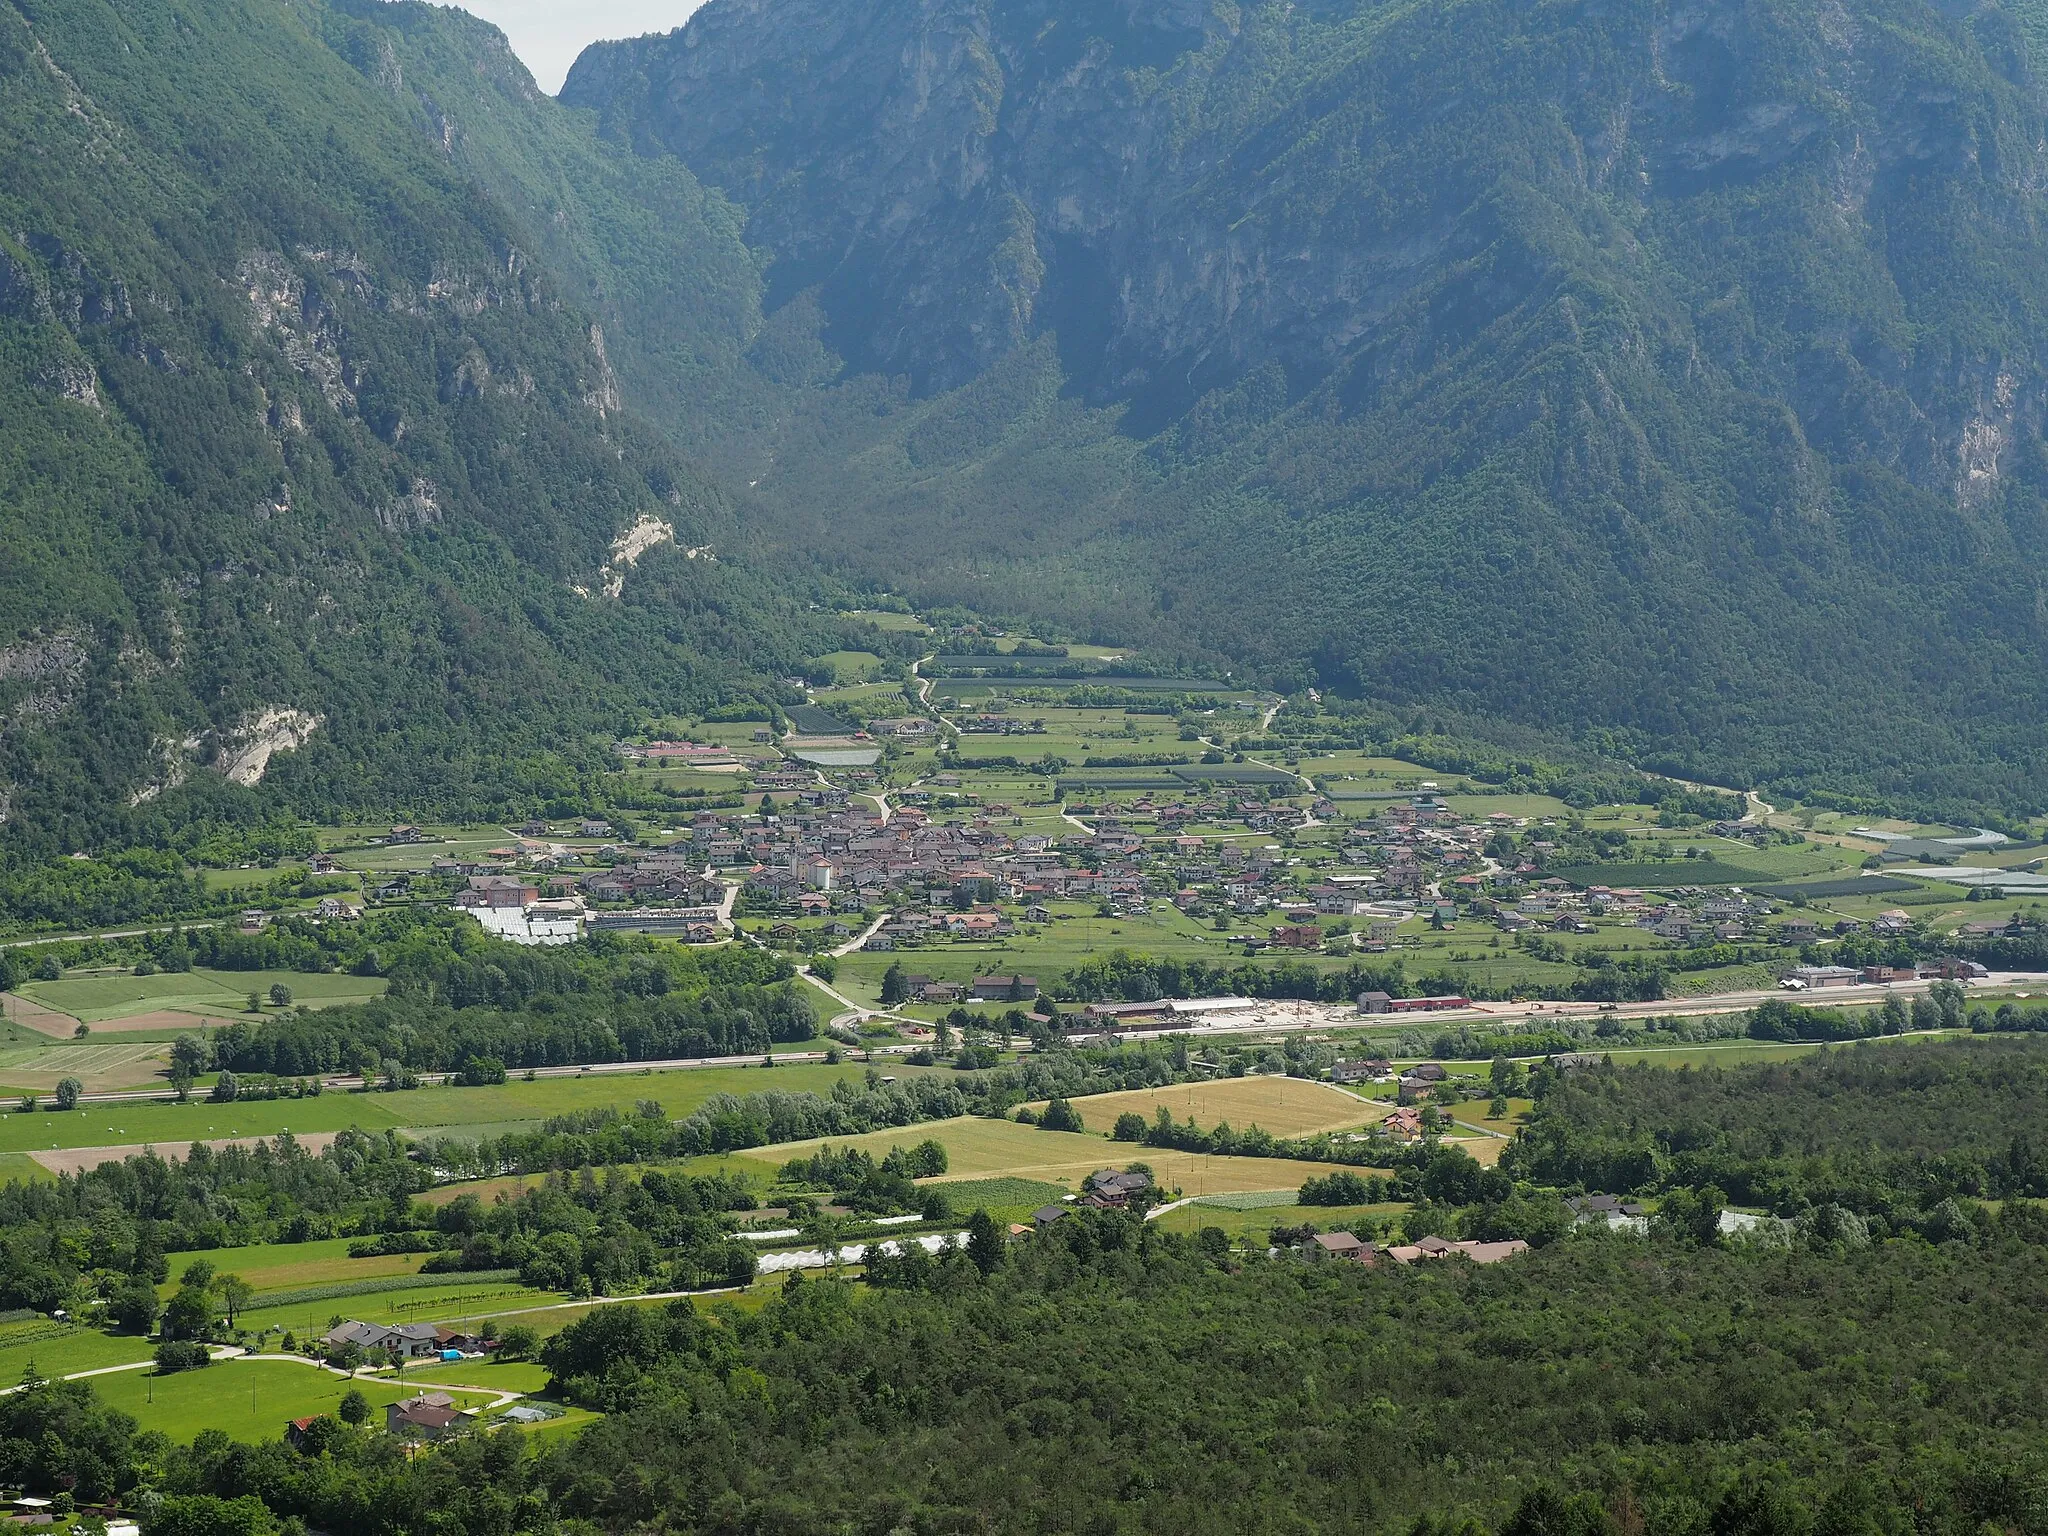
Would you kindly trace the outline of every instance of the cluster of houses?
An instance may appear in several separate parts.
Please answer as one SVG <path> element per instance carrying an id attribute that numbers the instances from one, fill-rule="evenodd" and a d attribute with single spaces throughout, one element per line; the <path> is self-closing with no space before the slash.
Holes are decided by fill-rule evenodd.
<path id="1" fill-rule="evenodd" d="M 1090 1175 L 1084 1182 L 1082 1194 L 1070 1204 L 1049 1204 L 1033 1212 L 1029 1226 L 1017 1225 L 1012 1228 L 1012 1236 L 1042 1230 L 1069 1215 L 1073 1209 L 1116 1210 L 1126 1209 L 1152 1191 L 1154 1182 L 1148 1173 L 1134 1169 L 1123 1170 L 1105 1169 Z"/>
<path id="2" fill-rule="evenodd" d="M 1022 974 L 994 974 L 975 977 L 969 982 L 951 982 L 916 973 L 907 973 L 901 977 L 907 999 L 928 1004 L 1030 1002 L 1039 997 L 1038 977 Z"/>
<path id="3" fill-rule="evenodd" d="M 1405 1264 L 1459 1258 L 1478 1264 L 1494 1264 L 1528 1251 L 1528 1243 L 1518 1239 L 1490 1242 L 1471 1240 L 1452 1241 L 1434 1236 L 1425 1237 L 1416 1243 L 1384 1246 L 1344 1231 L 1311 1235 L 1300 1247 L 1310 1257 L 1348 1261 L 1371 1267 L 1385 1260 Z"/>

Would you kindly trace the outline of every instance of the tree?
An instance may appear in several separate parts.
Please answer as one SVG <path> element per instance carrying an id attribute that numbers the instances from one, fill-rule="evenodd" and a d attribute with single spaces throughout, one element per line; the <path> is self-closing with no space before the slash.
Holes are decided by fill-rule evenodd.
<path id="1" fill-rule="evenodd" d="M 988 1275 L 1001 1265 L 1005 1254 L 1005 1236 L 1002 1228 L 985 1209 L 977 1208 L 967 1223 L 969 1258 L 983 1275 Z"/>
<path id="2" fill-rule="evenodd" d="M 497 1353 L 508 1358 L 531 1358 L 538 1350 L 540 1341 L 537 1330 L 526 1324 L 514 1324 L 505 1328 L 499 1336 L 499 1347 Z"/>
<path id="3" fill-rule="evenodd" d="M 207 1066 L 207 1050 L 202 1041 L 195 1035 L 188 1033 L 179 1035 L 172 1043 L 170 1054 L 170 1079 L 182 1095 L 188 1091 L 193 1080 Z"/>
<path id="4" fill-rule="evenodd" d="M 180 1275 L 179 1282 L 182 1287 L 203 1291 L 207 1290 L 211 1285 L 216 1272 L 216 1266 L 204 1259 L 191 1261 Z"/>
<path id="5" fill-rule="evenodd" d="M 175 1294 L 165 1306 L 162 1316 L 162 1333 L 169 1338 L 197 1338 L 207 1333 L 212 1324 L 213 1309 L 205 1289 L 186 1285 Z"/>
<path id="6" fill-rule="evenodd" d="M 238 1095 L 239 1087 L 238 1080 L 232 1071 L 223 1070 L 218 1075 L 209 1096 L 210 1102 L 221 1103 L 232 1103 Z"/>
<path id="7" fill-rule="evenodd" d="M 892 961 L 882 977 L 880 999 L 884 1006 L 892 1006 L 902 1003 L 907 996 L 908 990 L 901 963 Z"/>
<path id="8" fill-rule="evenodd" d="M 1041 1129 L 1057 1131 L 1081 1132 L 1085 1130 L 1084 1120 L 1065 1097 L 1053 1097 L 1038 1121 Z"/>
<path id="9" fill-rule="evenodd" d="M 281 1008 L 290 1005 L 293 1000 L 293 994 L 290 987 L 282 983 L 273 983 L 269 989 L 269 1000 L 275 1006 Z"/>
<path id="10" fill-rule="evenodd" d="M 253 1286 L 238 1275 L 230 1273 L 219 1276 L 214 1283 L 215 1292 L 219 1297 L 229 1328 L 233 1329 L 238 1314 L 247 1307 L 255 1294 Z"/>
<path id="11" fill-rule="evenodd" d="M 1727 1199 L 1720 1189 L 1710 1186 L 1702 1190 L 1676 1189 L 1666 1194 L 1652 1218 L 1652 1232 L 1694 1246 L 1713 1246 L 1719 1242 L 1720 1217 Z"/>
<path id="12" fill-rule="evenodd" d="M 1128 1142 L 1143 1142 L 1146 1131 L 1146 1123 L 1141 1115 L 1131 1110 L 1119 1114 L 1113 1127 L 1112 1136 L 1114 1140 Z"/>
<path id="13" fill-rule="evenodd" d="M 108 1314 L 117 1326 L 139 1334 L 147 1334 L 154 1325 L 162 1307 L 154 1286 L 138 1278 L 116 1291 L 110 1300 Z"/>
<path id="14" fill-rule="evenodd" d="M 83 1089 L 81 1081 L 74 1077 L 65 1077 L 56 1084 L 54 1092 L 56 1109 L 67 1111 L 75 1109 L 79 1102 Z"/>
<path id="15" fill-rule="evenodd" d="M 351 1387 L 341 1398 L 337 1406 L 337 1414 L 342 1421 L 353 1426 L 362 1426 L 370 1415 L 370 1405 L 367 1398 L 359 1389 Z"/>

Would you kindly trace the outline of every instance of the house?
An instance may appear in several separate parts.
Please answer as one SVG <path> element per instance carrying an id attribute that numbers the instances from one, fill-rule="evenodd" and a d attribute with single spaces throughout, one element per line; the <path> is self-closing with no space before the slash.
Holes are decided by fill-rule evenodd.
<path id="1" fill-rule="evenodd" d="M 1529 1245 L 1523 1241 L 1489 1242 L 1467 1241 L 1451 1242 L 1435 1237 L 1426 1237 L 1416 1244 L 1392 1247 L 1385 1250 L 1386 1255 L 1398 1262 L 1405 1263 L 1461 1257 L 1480 1264 L 1495 1263 L 1527 1251 Z"/>
<path id="2" fill-rule="evenodd" d="M 972 996 L 975 1001 L 1029 1001 L 1038 997 L 1038 984 L 1035 976 L 1019 975 L 994 975 L 975 978 L 972 984 Z"/>
<path id="3" fill-rule="evenodd" d="M 453 1399 L 442 1393 L 422 1394 L 416 1398 L 386 1405 L 386 1431 L 394 1435 L 415 1439 L 438 1440 L 447 1438 L 468 1428 L 475 1416 L 454 1406 Z"/>
<path id="4" fill-rule="evenodd" d="M 283 1438 L 295 1449 L 304 1449 L 309 1435 L 319 1416 L 307 1416 L 288 1421 Z"/>
<path id="5" fill-rule="evenodd" d="M 1321 946 L 1324 935 L 1321 926 L 1312 923 L 1284 925 L 1275 929 L 1272 942 L 1283 947 L 1306 949 L 1315 949 Z"/>
<path id="6" fill-rule="evenodd" d="M 341 1351 L 352 1345 L 367 1353 L 391 1351 L 403 1358 L 421 1358 L 440 1353 L 439 1332 L 433 1324 L 417 1323 L 388 1326 L 352 1320 L 341 1323 L 319 1341 L 331 1351 Z"/>
<path id="7" fill-rule="evenodd" d="M 1069 1214 L 1067 1206 L 1056 1204 L 1050 1204 L 1034 1211 L 1031 1218 L 1034 1230 L 1042 1230 Z"/>
<path id="8" fill-rule="evenodd" d="M 1319 1233 L 1311 1238 L 1306 1250 L 1313 1256 L 1342 1259 L 1369 1264 L 1374 1260 L 1374 1248 L 1371 1242 L 1360 1239 L 1350 1232 Z"/>
<path id="9" fill-rule="evenodd" d="M 1607 1221 L 1611 1226 L 1621 1221 L 1639 1219 L 1646 1215 L 1643 1205 L 1609 1194 L 1593 1194 L 1568 1198 L 1564 1203 L 1576 1222 Z"/>
<path id="10" fill-rule="evenodd" d="M 1402 1107 L 1394 1110 L 1381 1121 L 1380 1129 L 1387 1134 L 1404 1141 L 1418 1140 L 1422 1134 L 1420 1110 L 1413 1107 Z"/>
<path id="11" fill-rule="evenodd" d="M 1373 990 L 1359 993 L 1356 999 L 1357 1011 L 1362 1014 L 1383 1014 L 1391 1011 L 1392 997 L 1384 991 Z"/>
<path id="12" fill-rule="evenodd" d="M 1331 1080 L 1337 1084 L 1378 1080 L 1387 1066 L 1384 1062 L 1365 1060 L 1335 1062 L 1331 1069 Z"/>
<path id="13" fill-rule="evenodd" d="M 1132 1196 L 1141 1194 L 1151 1188 L 1151 1179 L 1147 1174 L 1114 1170 L 1102 1170 L 1090 1176 L 1085 1183 L 1084 1203 L 1100 1208 L 1122 1208 Z"/>
<path id="14" fill-rule="evenodd" d="M 1425 1062 L 1413 1067 L 1405 1074 L 1406 1078 L 1425 1084 L 1442 1081 L 1447 1075 L 1446 1069 L 1439 1063 Z"/>

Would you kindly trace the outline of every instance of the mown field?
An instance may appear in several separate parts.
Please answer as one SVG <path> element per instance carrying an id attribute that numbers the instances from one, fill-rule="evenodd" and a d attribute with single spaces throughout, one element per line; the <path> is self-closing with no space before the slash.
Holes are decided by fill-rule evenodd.
<path id="1" fill-rule="evenodd" d="M 272 985 L 287 986 L 296 1005 L 316 1007 L 380 996 L 389 984 L 382 978 L 275 971 L 221 971 L 196 969 L 190 972 L 136 976 L 128 974 L 101 975 L 22 983 L 20 993 L 48 1007 L 92 1025 L 161 1010 L 213 1017 L 244 1015 L 250 991 L 267 999 Z"/>
<path id="2" fill-rule="evenodd" d="M 671 1118 L 683 1117 L 715 1094 L 781 1090 L 827 1092 L 835 1080 L 860 1077 L 866 1069 L 856 1064 L 795 1063 L 774 1068 L 742 1067 L 594 1073 L 477 1088 L 435 1087 L 400 1092 L 330 1093 L 318 1097 L 214 1104 L 199 1097 L 186 1105 L 150 1100 L 87 1105 L 69 1113 L 0 1114 L 0 1154 L 55 1148 L 137 1146 L 181 1147 L 202 1139 L 336 1131 L 352 1127 L 449 1134 L 503 1131 L 574 1110 L 613 1107 L 629 1113 L 640 1099 L 657 1100 Z M 922 1070 L 897 1064 L 890 1070 L 901 1077 Z"/>
<path id="3" fill-rule="evenodd" d="M 1255 1125 L 1275 1135 L 1290 1137 L 1325 1131 L 1353 1130 L 1383 1119 L 1388 1106 L 1371 1104 L 1333 1085 L 1283 1077 L 1249 1076 L 1090 1096 L 1072 1101 L 1088 1129 L 1108 1131 L 1122 1113 L 1137 1113 L 1150 1124 L 1162 1106 L 1178 1121 L 1191 1119 L 1205 1130 L 1225 1121 L 1241 1130 Z"/>
<path id="4" fill-rule="evenodd" d="M 1047 1131 L 1014 1122 L 966 1117 L 857 1136 L 763 1148 L 736 1154 L 734 1160 L 771 1170 L 826 1145 L 861 1148 L 880 1159 L 892 1146 L 907 1146 L 930 1137 L 947 1148 L 949 1167 L 939 1184 L 999 1175 L 1032 1180 L 1077 1192 L 1090 1172 L 1140 1159 L 1152 1168 L 1161 1188 L 1196 1194 L 1297 1188 L 1304 1179 L 1327 1171 L 1327 1165 L 1291 1160 L 1210 1156 L 1115 1143 L 1098 1134 Z"/>

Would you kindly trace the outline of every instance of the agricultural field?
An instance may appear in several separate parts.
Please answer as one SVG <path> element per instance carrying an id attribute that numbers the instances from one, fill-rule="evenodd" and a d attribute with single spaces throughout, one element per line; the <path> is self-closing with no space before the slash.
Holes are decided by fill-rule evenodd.
<path id="1" fill-rule="evenodd" d="M 204 1260 L 223 1272 L 234 1272 L 253 1287 L 259 1295 L 344 1282 L 416 1274 L 427 1255 L 391 1255 L 352 1259 L 347 1252 L 353 1238 L 333 1238 L 300 1243 L 263 1244 L 169 1255 L 169 1277 L 158 1289 L 166 1299 L 178 1289 L 179 1277 L 189 1263 Z"/>
<path id="2" fill-rule="evenodd" d="M 295 1006 L 314 1007 L 362 1001 L 382 994 L 388 984 L 384 979 L 335 974 L 261 971 L 240 972 L 198 970 L 136 977 L 125 973 L 22 983 L 19 991 L 34 1002 L 98 1028 L 110 1022 L 163 1014 L 186 1016 L 189 1026 L 245 1015 L 248 995 L 253 991 L 267 999 L 272 984 L 290 988 Z"/>
<path id="3" fill-rule="evenodd" d="M 995 1175 L 1032 1180 L 1077 1192 L 1089 1173 L 1137 1159 L 1152 1167 L 1161 1188 L 1193 1194 L 1295 1188 L 1305 1179 L 1327 1171 L 1327 1165 L 1292 1160 L 1217 1156 L 1141 1147 L 1109 1141 L 1105 1135 L 1049 1131 L 1008 1121 L 965 1117 L 856 1136 L 762 1148 L 734 1154 L 734 1162 L 754 1162 L 770 1172 L 825 1145 L 860 1148 L 880 1159 L 893 1147 L 934 1138 L 948 1149 L 949 1171 L 934 1182 L 943 1184 Z M 1087 1122 L 1089 1100 L 1075 1101 Z"/>
<path id="4" fill-rule="evenodd" d="M 742 1094 L 770 1089 L 824 1092 L 840 1078 L 859 1078 L 866 1069 L 858 1064 L 795 1063 L 774 1068 L 746 1067 L 595 1073 L 475 1088 L 431 1087 L 394 1093 L 329 1093 L 317 1097 L 214 1104 L 197 1095 L 186 1105 L 155 1099 L 86 1105 L 70 1113 L 0 1114 L 0 1154 L 84 1148 L 153 1146 L 179 1149 L 194 1141 L 238 1137 L 330 1133 L 349 1128 L 474 1136 L 533 1126 L 549 1117 L 580 1109 L 613 1107 L 630 1113 L 642 1098 L 659 1101 L 670 1118 L 681 1118 L 718 1092 Z M 926 1069 L 897 1065 L 890 1070 L 905 1076 Z"/>
<path id="5" fill-rule="evenodd" d="M 1240 1131 L 1255 1125 L 1276 1136 L 1291 1137 L 1323 1132 L 1358 1129 L 1384 1118 L 1386 1106 L 1364 1100 L 1340 1088 L 1318 1082 L 1274 1076 L 1248 1076 L 1091 1096 L 1072 1101 L 1087 1125 L 1107 1130 L 1123 1113 L 1139 1113 L 1149 1124 L 1163 1107 L 1178 1121 L 1192 1120 L 1205 1130 L 1225 1121 Z"/>

